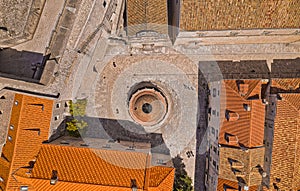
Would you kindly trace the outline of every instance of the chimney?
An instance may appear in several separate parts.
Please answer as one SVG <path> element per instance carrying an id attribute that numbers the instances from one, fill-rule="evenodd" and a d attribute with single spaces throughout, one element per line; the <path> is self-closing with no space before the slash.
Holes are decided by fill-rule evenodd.
<path id="1" fill-rule="evenodd" d="M 243 104 L 244 110 L 247 111 L 251 111 L 251 108 L 249 104 Z"/>
<path id="2" fill-rule="evenodd" d="M 58 174 L 57 170 L 52 170 L 52 174 L 50 182 L 51 185 L 55 185 L 57 183 L 58 179 Z"/>
<path id="3" fill-rule="evenodd" d="M 137 186 L 136 179 L 131 179 L 131 187 L 132 191 L 137 191 L 138 190 Z"/>
<path id="4" fill-rule="evenodd" d="M 239 114 L 238 113 L 227 110 L 225 112 L 225 116 L 228 122 L 229 121 L 237 121 L 239 118 Z"/>
<path id="5" fill-rule="evenodd" d="M 225 132 L 225 137 L 224 137 L 226 141 L 230 144 L 238 144 L 238 140 L 237 136 L 226 133 Z"/>
<path id="6" fill-rule="evenodd" d="M 248 92 L 249 88 L 249 84 L 239 84 L 239 91 L 240 95 L 245 96 Z"/>

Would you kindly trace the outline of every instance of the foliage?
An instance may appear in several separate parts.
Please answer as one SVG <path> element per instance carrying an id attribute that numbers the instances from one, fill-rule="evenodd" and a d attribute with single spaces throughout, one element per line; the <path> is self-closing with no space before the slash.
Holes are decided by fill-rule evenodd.
<path id="1" fill-rule="evenodd" d="M 81 132 L 85 132 L 85 127 L 89 126 L 87 125 L 89 124 L 82 119 L 85 115 L 85 111 L 87 103 L 87 100 L 85 99 L 81 99 L 83 100 L 78 100 L 75 102 L 70 101 L 70 112 L 72 116 L 67 122 L 66 124 L 67 126 L 67 130 L 71 136 L 79 137 Z"/>
<path id="2" fill-rule="evenodd" d="M 174 163 L 175 171 L 175 178 L 174 182 L 173 191 L 193 191 L 192 183 L 192 179 L 187 175 L 187 172 L 186 172 L 184 163 L 181 161 L 183 160 L 180 156 L 176 156 L 176 157 L 172 159 L 173 165 Z"/>
<path id="3" fill-rule="evenodd" d="M 80 116 L 84 116 L 85 114 L 85 112 L 87 104 L 87 100 L 86 99 L 82 99 L 80 100 L 76 100 L 76 102 L 74 102 L 70 101 L 70 111 L 71 115 L 75 117 Z"/>
<path id="4" fill-rule="evenodd" d="M 77 119 L 72 119 L 71 121 L 67 122 L 67 130 L 70 131 L 82 130 L 86 127 L 88 126 L 87 122 L 86 122 L 82 120 L 78 121 Z"/>
<path id="5" fill-rule="evenodd" d="M 67 123 L 67 131 L 70 133 L 68 134 L 72 136 L 79 137 L 80 135 L 80 133 L 84 132 L 86 126 L 87 128 L 88 124 L 88 123 L 82 120 L 78 120 L 73 118 L 72 120 L 67 122 L 66 125 Z"/>

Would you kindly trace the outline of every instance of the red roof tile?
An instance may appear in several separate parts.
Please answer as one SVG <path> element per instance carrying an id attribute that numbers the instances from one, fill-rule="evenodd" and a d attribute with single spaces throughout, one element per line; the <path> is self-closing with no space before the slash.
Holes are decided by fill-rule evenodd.
<path id="1" fill-rule="evenodd" d="M 217 191 L 222 191 L 226 190 L 223 188 L 227 188 L 226 191 L 238 191 L 239 189 L 238 182 L 231 181 L 224 179 L 220 179 L 219 177 L 218 182 Z M 258 186 L 251 186 L 248 191 L 256 191 L 258 190 Z M 243 189 L 242 187 L 242 191 L 246 191 Z"/>
<path id="2" fill-rule="evenodd" d="M 282 190 L 297 190 L 300 186 L 300 112 L 299 104 L 300 98 L 300 94 L 293 94 L 286 93 L 284 94 L 279 94 L 282 100 L 278 100 L 277 103 L 276 115 L 274 123 L 274 133 L 272 153 L 271 173 L 271 179 L 270 177 L 271 184 L 274 183 Z M 276 178 L 280 178 L 280 182 L 276 182 Z"/>
<path id="3" fill-rule="evenodd" d="M 28 186 L 30 190 L 111 190 L 122 191 L 131 190 L 131 179 L 135 179 L 139 188 L 148 187 L 150 191 L 163 191 L 172 190 L 174 178 L 174 169 L 165 167 L 149 167 L 150 161 L 149 155 L 141 153 L 130 152 L 110 151 L 96 150 L 85 148 L 68 147 L 53 145 L 42 145 L 43 141 L 48 140 L 50 124 L 52 112 L 53 101 L 24 95 L 16 94 L 12 111 L 10 123 L 14 126 L 13 130 L 9 130 L 8 134 L 12 139 L 4 145 L 0 165 L 1 168 L 0 175 L 4 180 L 0 185 L 4 190 L 19 190 L 21 185 Z M 58 170 L 59 181 L 54 186 L 50 184 L 50 179 L 52 174 L 52 170 Z M 21 167 L 28 167 L 30 161 L 36 161 L 31 173 L 28 168 Z"/>
<path id="4" fill-rule="evenodd" d="M 225 117 L 221 118 L 222 122 L 219 139 L 220 144 L 235 146 L 243 145 L 247 147 L 251 147 L 262 146 L 263 144 L 264 125 L 265 107 L 262 103 L 260 98 L 261 92 L 261 80 L 243 80 L 242 84 L 248 84 L 239 86 L 237 80 L 225 80 L 223 83 L 222 93 L 223 91 L 226 95 L 222 98 L 224 103 L 220 108 L 225 110 Z M 230 137 L 235 137 L 238 141 L 239 144 L 237 144 L 233 141 L 229 142 L 232 138 Z"/>
<path id="5" fill-rule="evenodd" d="M 116 187 L 125 187 L 130 188 L 132 179 L 135 179 L 138 187 L 142 189 L 146 187 L 147 178 L 147 173 L 149 173 L 149 187 L 156 187 L 161 190 L 172 190 L 174 175 L 174 169 L 165 167 L 155 167 L 147 168 L 147 160 L 151 159 L 144 153 L 118 151 L 104 150 L 85 148 L 79 148 L 66 146 L 48 145 L 43 145 L 32 172 L 32 178 L 43 179 L 50 180 L 52 172 L 52 170 L 57 170 L 59 179 L 58 181 L 107 186 Z"/>
<path id="6" fill-rule="evenodd" d="M 14 178 L 13 179 L 13 174 L 17 173 L 18 171 L 22 171 L 21 167 L 28 166 L 29 161 L 34 160 L 40 148 L 42 142 L 48 139 L 51 118 L 52 112 L 53 101 L 41 98 L 35 97 L 19 94 L 15 94 L 14 103 L 11 114 L 10 125 L 13 125 L 13 130 L 9 129 L 8 134 L 12 139 L 11 141 L 7 140 L 5 146 L 3 147 L 2 154 L 9 161 L 7 161 L 2 157 L 0 161 L 0 166 L 6 166 L 4 171 L 0 170 L 0 176 L 5 178 L 4 184 L 0 182 L 0 186 L 7 189 L 10 188 L 17 188 L 18 184 Z M 9 171 L 7 168 L 9 165 Z"/>

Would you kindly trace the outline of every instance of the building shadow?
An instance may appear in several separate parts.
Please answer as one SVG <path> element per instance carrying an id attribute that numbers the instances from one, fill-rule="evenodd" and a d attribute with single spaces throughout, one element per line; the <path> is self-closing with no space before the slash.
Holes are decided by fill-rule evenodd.
<path id="1" fill-rule="evenodd" d="M 150 143 L 151 145 L 151 149 L 157 153 L 162 153 L 167 154 L 171 153 L 165 144 L 163 139 L 162 134 L 156 133 L 147 133 L 142 126 L 127 120 L 118 120 L 114 119 L 100 118 L 84 116 L 85 117 L 75 117 L 79 121 L 84 120 L 88 125 L 83 132 L 80 133 L 82 138 L 96 138 L 101 139 L 114 140 L 119 142 L 123 142 Z"/>
<path id="2" fill-rule="evenodd" d="M 25 81 L 28 82 L 39 83 L 43 73 L 46 61 L 49 57 L 50 55 L 45 56 L 41 53 L 26 51 L 19 51 L 15 49 L 10 48 L 0 49 L 0 77 L 8 78 L 12 79 Z"/>

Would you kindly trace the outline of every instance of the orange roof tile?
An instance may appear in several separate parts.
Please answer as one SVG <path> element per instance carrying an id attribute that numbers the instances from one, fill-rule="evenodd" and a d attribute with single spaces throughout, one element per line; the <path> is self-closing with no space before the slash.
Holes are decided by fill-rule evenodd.
<path id="1" fill-rule="evenodd" d="M 150 167 L 150 187 L 149 191 L 169 191 L 173 190 L 174 177 L 175 173 L 175 169 L 173 168 L 152 167 L 151 169 Z"/>
<path id="2" fill-rule="evenodd" d="M 209 30 L 221 30 L 244 29 L 253 29 L 276 28 L 299 28 L 300 24 L 300 16 L 299 12 L 300 2 L 299 0 L 269 0 L 265 1 L 255 0 L 248 1 L 232 0 L 212 0 L 208 1 L 192 0 L 181 0 L 180 17 L 180 28 L 186 31 Z"/>
<path id="3" fill-rule="evenodd" d="M 290 79 L 273 79 L 272 82 L 272 87 L 274 87 L 285 90 L 294 90 L 300 88 L 300 78 L 292 78 Z"/>
<path id="4" fill-rule="evenodd" d="M 10 124 L 14 128 L 8 130 L 8 136 L 11 137 L 11 141 L 7 140 L 5 146 L 3 147 L 2 154 L 5 158 L 1 157 L 0 164 L 1 166 L 5 166 L 5 170 L 0 172 L 0 176 L 5 178 L 4 185 L 2 182 L 0 186 L 7 189 L 16 188 L 18 184 L 12 174 L 16 174 L 18 171 L 22 171 L 21 167 L 28 166 L 29 161 L 35 160 L 37 154 L 43 141 L 48 140 L 50 124 L 52 113 L 53 101 L 41 98 L 35 97 L 19 94 L 15 94 L 14 103 L 11 115 Z M 9 170 L 6 169 L 9 165 Z"/>
<path id="5" fill-rule="evenodd" d="M 238 182 L 232 181 L 231 181 L 224 179 L 218 178 L 218 180 L 217 191 L 222 191 L 226 190 L 223 188 L 227 188 L 226 191 L 238 191 L 239 189 Z M 258 186 L 250 186 L 248 191 L 256 191 L 258 190 Z M 242 187 L 242 191 L 246 191 L 243 189 Z"/>
<path id="6" fill-rule="evenodd" d="M 271 184 L 274 183 L 282 190 L 297 190 L 300 186 L 300 112 L 299 114 L 300 109 L 299 104 L 300 98 L 300 94 L 288 93 L 280 94 L 282 100 L 277 100 L 277 106 L 276 115 L 274 123 L 274 135 L 272 152 L 271 173 L 270 171 L 271 176 L 270 180 Z M 280 182 L 276 182 L 276 178 L 280 178 Z"/>
<path id="7" fill-rule="evenodd" d="M 139 188 L 143 187 L 145 179 L 145 170 L 147 159 L 147 155 L 143 153 L 124 152 L 101 150 L 95 150 L 88 148 L 80 148 L 65 146 L 47 145 L 43 145 L 40 151 L 39 155 L 32 173 L 32 177 L 36 178 L 47 179 L 51 179 L 52 170 L 57 170 L 58 172 L 59 180 L 69 182 L 73 182 L 114 186 L 131 187 L 131 179 L 136 179 Z"/>
<path id="8" fill-rule="evenodd" d="M 50 123 L 52 115 L 52 111 L 53 101 L 24 95 L 16 94 L 12 111 L 10 123 L 14 127 L 13 130 L 9 130 L 8 134 L 12 139 L 4 145 L 0 165 L 1 168 L 0 175 L 4 180 L 0 185 L 4 190 L 19 190 L 21 186 L 28 186 L 30 190 L 118 190 L 122 191 L 131 190 L 131 179 L 135 179 L 139 188 L 149 185 L 149 190 L 158 191 L 163 191 L 172 190 L 174 175 L 174 169 L 165 167 L 156 167 L 146 168 L 150 163 L 150 159 L 147 154 L 131 152 L 105 151 L 82 148 L 68 147 L 53 145 L 42 145 L 42 142 L 48 139 Z M 57 170 L 59 179 L 56 185 L 50 185 L 50 178 L 53 170 Z M 36 161 L 32 171 L 24 167 L 28 167 L 30 161 Z"/>
<path id="9" fill-rule="evenodd" d="M 150 175 L 149 187 L 156 187 L 160 188 L 162 185 L 162 190 L 172 190 L 174 175 L 174 168 L 160 167 L 145 168 L 147 167 L 147 162 L 150 158 L 144 153 L 104 150 L 85 148 L 79 148 L 67 146 L 47 145 L 43 145 L 41 149 L 32 172 L 32 178 L 43 179 L 50 180 L 53 169 L 58 171 L 59 181 L 68 182 L 99 185 L 106 186 L 130 188 L 132 179 L 135 179 L 137 184 L 138 188 L 145 188 L 147 168 L 149 171 Z M 170 179 L 173 181 L 164 182 Z"/>
<path id="10" fill-rule="evenodd" d="M 226 145 L 237 146 L 237 147 L 241 144 L 246 147 L 251 147 L 262 146 L 263 144 L 264 125 L 265 107 L 260 99 L 261 91 L 261 80 L 243 80 L 242 84 L 248 84 L 247 87 L 244 85 L 242 85 L 243 89 L 239 89 L 238 80 L 224 80 L 223 85 L 222 91 L 226 95 L 222 97 L 224 105 L 221 105 L 222 110 L 226 110 L 225 115 L 227 117 L 221 118 L 222 124 L 220 130 L 219 143 Z M 230 144 L 231 137 L 236 137 L 239 144 L 235 143 L 237 141 L 233 141 L 232 140 Z"/>
<path id="11" fill-rule="evenodd" d="M 36 191 L 45 191 L 43 190 L 52 191 L 81 191 L 85 190 L 92 191 L 132 191 L 132 189 L 131 188 L 121 187 L 105 186 L 101 185 L 88 184 L 69 182 L 59 181 L 54 185 L 50 185 L 50 180 L 42 179 L 31 178 L 27 178 L 20 176 L 16 176 L 17 180 L 28 186 L 29 190 Z M 138 191 L 142 191 L 142 189 L 138 189 Z"/>
<path id="12" fill-rule="evenodd" d="M 23 183 L 23 185 L 27 185 L 29 188 L 29 190 L 37 191 L 41 190 L 58 191 L 64 190 L 65 191 L 80 191 L 84 190 L 95 191 L 132 191 L 132 189 L 127 187 L 111 186 L 107 186 L 81 183 L 67 182 L 59 180 L 55 185 L 51 185 L 49 180 L 46 179 L 28 178 L 20 176 L 15 176 L 18 181 Z M 173 169 L 168 175 L 161 180 L 160 184 L 154 183 L 158 185 L 156 186 L 158 187 L 150 187 L 149 186 L 148 191 L 171 191 L 173 186 L 175 169 Z M 154 167 L 156 172 L 157 169 L 161 173 L 163 168 L 158 167 Z M 138 189 L 138 191 L 142 191 L 142 189 Z"/>
<path id="13" fill-rule="evenodd" d="M 244 151 L 242 149 L 229 147 L 220 147 L 219 156 L 220 156 L 219 165 L 219 178 L 224 179 L 231 181 L 236 181 L 238 177 L 242 178 L 245 183 L 249 186 L 254 186 L 260 184 L 262 180 L 262 176 L 259 172 L 259 168 L 255 168 L 259 165 L 262 167 L 264 164 L 264 158 L 265 148 L 261 147 L 262 148 L 255 148 Z"/>

